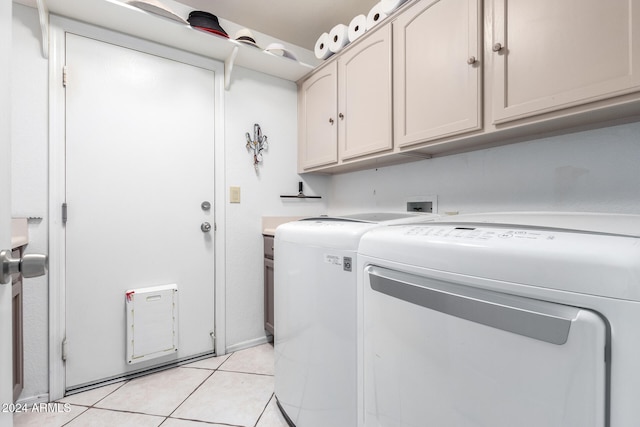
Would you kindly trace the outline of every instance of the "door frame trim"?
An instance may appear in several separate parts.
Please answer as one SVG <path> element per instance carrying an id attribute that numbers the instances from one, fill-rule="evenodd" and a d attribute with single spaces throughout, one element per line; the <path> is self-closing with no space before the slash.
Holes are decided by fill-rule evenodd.
<path id="1" fill-rule="evenodd" d="M 214 249 L 215 265 L 214 281 L 215 351 L 219 356 L 226 352 L 225 271 L 225 196 L 224 99 L 224 64 L 218 61 L 182 51 L 130 36 L 58 16 L 50 15 L 49 101 L 49 280 L 49 400 L 54 401 L 65 396 L 65 365 L 62 359 L 62 343 L 66 334 L 65 314 L 66 306 L 66 247 L 61 205 L 65 200 L 66 189 L 65 176 L 66 139 L 65 126 L 66 117 L 65 104 L 65 90 L 62 83 L 66 52 L 65 40 L 67 32 L 128 48 L 210 70 L 215 73 L 214 190 L 214 219 L 216 226 Z"/>

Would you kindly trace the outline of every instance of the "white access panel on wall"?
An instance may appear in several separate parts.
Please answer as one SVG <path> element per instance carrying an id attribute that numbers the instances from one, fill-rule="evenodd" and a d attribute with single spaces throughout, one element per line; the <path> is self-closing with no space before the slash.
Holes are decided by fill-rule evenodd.
<path id="1" fill-rule="evenodd" d="M 126 292 L 127 328 L 127 363 L 132 364 L 176 353 L 178 349 L 178 290 L 176 284 L 130 290 Z"/>

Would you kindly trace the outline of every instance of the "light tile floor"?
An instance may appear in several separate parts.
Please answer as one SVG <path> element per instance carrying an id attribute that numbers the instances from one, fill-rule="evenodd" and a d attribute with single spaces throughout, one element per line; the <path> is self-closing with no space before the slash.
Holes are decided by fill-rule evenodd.
<path id="1" fill-rule="evenodd" d="M 176 368 L 66 397 L 59 401 L 58 409 L 40 412 L 21 412 L 14 415 L 14 426 L 59 427 L 63 426 L 78 427 L 88 426 L 180 427 L 228 426 L 251 427 L 288 427 L 276 404 L 274 394 L 274 354 L 272 344 L 265 344 L 223 356 L 206 359 Z"/>

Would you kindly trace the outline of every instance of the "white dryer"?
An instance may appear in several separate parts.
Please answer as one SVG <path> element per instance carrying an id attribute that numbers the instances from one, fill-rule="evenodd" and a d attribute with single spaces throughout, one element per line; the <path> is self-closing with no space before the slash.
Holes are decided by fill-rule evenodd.
<path id="1" fill-rule="evenodd" d="M 468 427 L 633 427 L 640 423 L 639 391 L 640 381 L 640 216 L 624 215 L 513 213 L 450 217 L 434 223 L 393 226 L 372 230 L 360 240 L 358 268 L 363 272 L 358 289 L 363 298 L 359 308 L 364 333 L 358 345 L 360 366 L 359 385 L 364 401 L 359 423 L 368 427 L 407 427 L 411 426 Z"/>
<path id="2" fill-rule="evenodd" d="M 399 213 L 367 213 L 340 217 L 319 217 L 283 224 L 276 229 L 275 238 L 274 292 L 275 394 L 280 407 L 290 423 L 298 427 L 354 427 L 357 421 L 356 374 L 356 289 L 357 281 L 356 262 L 357 248 L 361 237 L 365 232 L 381 226 L 397 223 L 424 221 L 438 216 L 429 214 Z"/>

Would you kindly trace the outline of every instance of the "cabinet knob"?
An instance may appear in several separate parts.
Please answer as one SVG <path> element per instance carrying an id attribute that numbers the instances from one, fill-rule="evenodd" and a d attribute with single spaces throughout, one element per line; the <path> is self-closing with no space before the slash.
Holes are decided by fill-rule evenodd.
<path id="1" fill-rule="evenodd" d="M 339 113 L 339 117 L 342 121 L 344 118 L 344 114 L 343 113 Z"/>
<path id="2" fill-rule="evenodd" d="M 329 122 L 332 126 L 334 123 L 334 119 L 333 118 L 329 118 Z"/>
<path id="3" fill-rule="evenodd" d="M 500 43 L 495 43 L 492 48 L 493 52 L 498 52 L 502 50 L 503 48 L 502 44 Z"/>
<path id="4" fill-rule="evenodd" d="M 474 56 L 472 56 L 468 58 L 467 61 L 468 64 L 471 65 L 475 64 L 477 61 L 476 57 Z"/>

